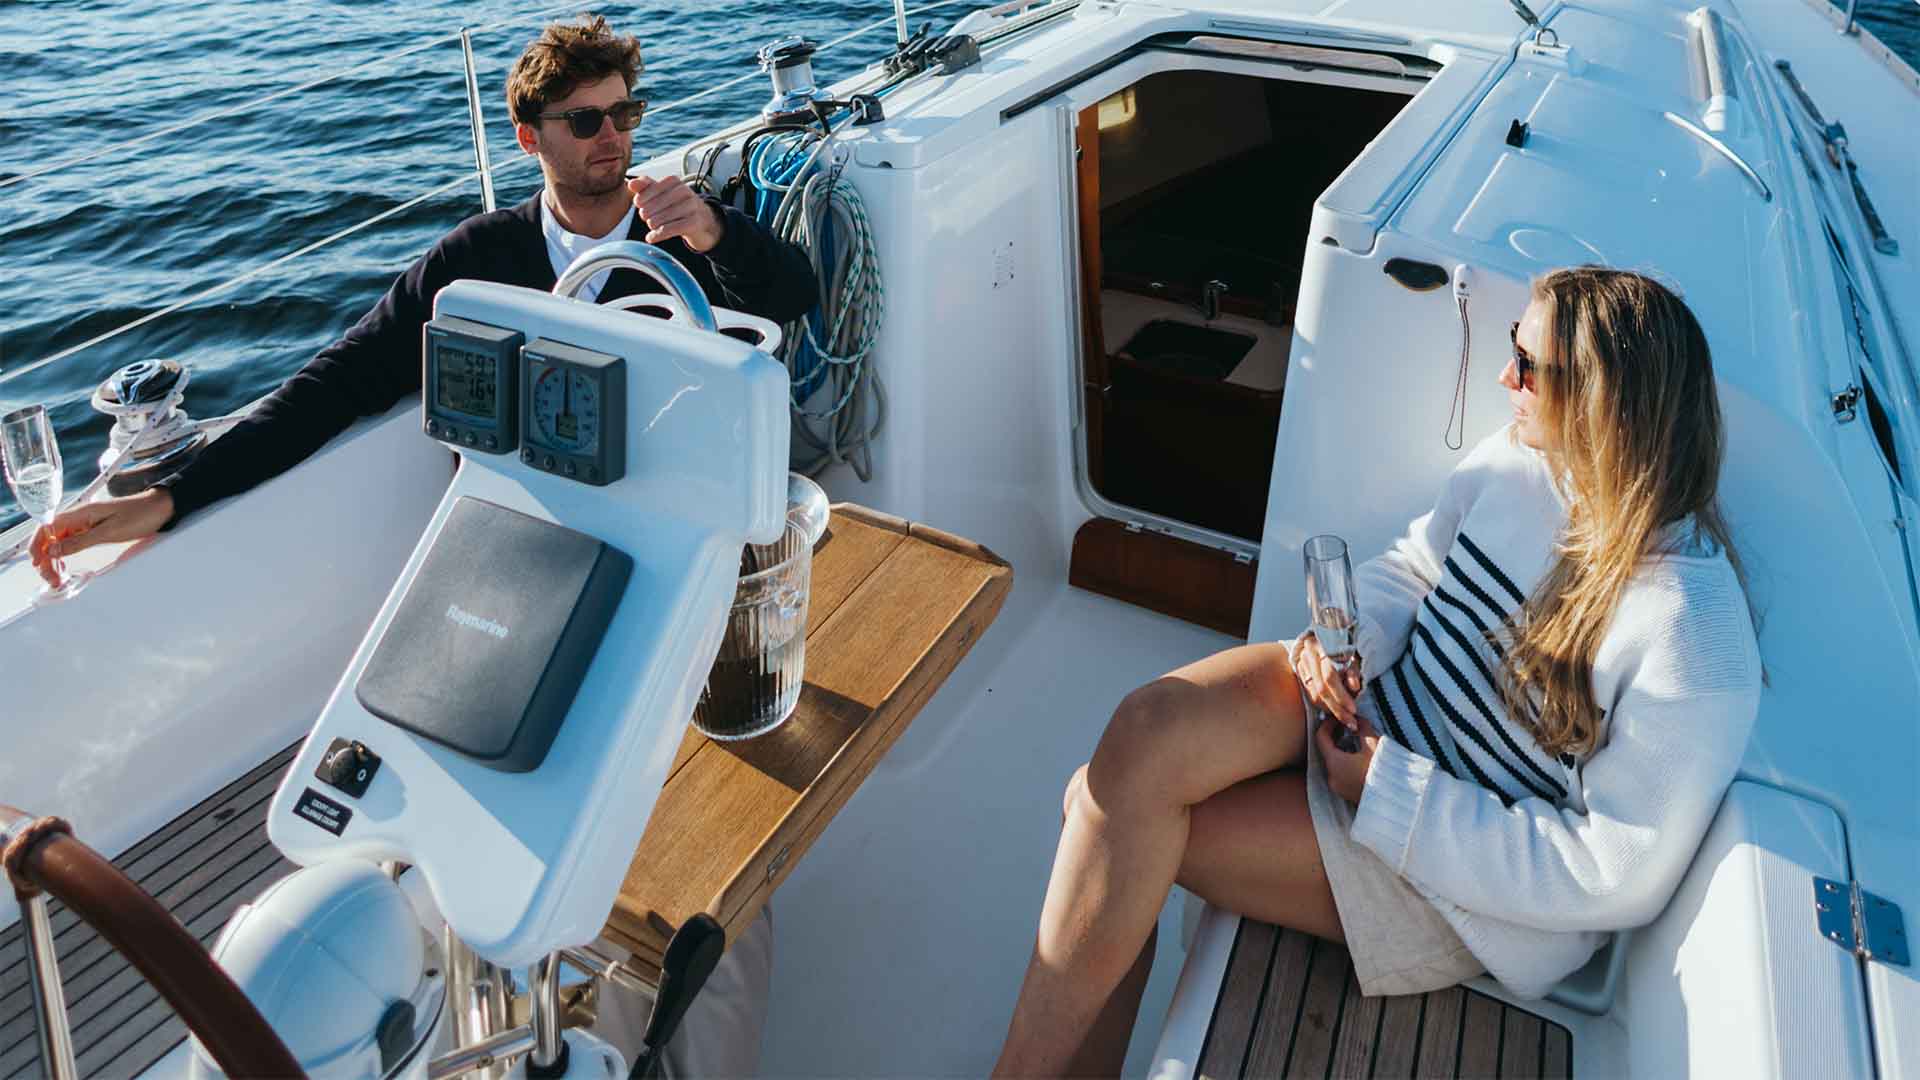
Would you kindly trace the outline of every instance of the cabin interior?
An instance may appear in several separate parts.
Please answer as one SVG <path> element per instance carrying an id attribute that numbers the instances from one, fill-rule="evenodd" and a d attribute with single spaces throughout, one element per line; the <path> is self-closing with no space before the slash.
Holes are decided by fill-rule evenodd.
<path id="1" fill-rule="evenodd" d="M 1244 635 L 1255 575 L 1248 549 L 1258 550 L 1266 511 L 1298 295 L 1314 201 L 1412 98 L 1402 93 L 1205 70 L 1174 70 L 1152 74 L 1081 111 L 1076 122 L 1085 478 L 1099 499 L 1128 513 L 1225 541 L 1212 547 L 1112 521 L 1091 521 L 1075 541 L 1073 583 L 1227 632 Z"/>

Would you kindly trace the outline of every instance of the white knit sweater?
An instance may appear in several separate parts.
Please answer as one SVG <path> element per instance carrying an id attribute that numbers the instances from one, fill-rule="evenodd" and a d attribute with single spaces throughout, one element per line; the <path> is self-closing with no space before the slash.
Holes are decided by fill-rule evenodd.
<path id="1" fill-rule="evenodd" d="M 1428 898 L 1492 975 L 1519 996 L 1538 997 L 1586 961 L 1611 931 L 1645 924 L 1660 914 L 1688 865 L 1742 756 L 1759 704 L 1761 666 L 1749 611 L 1725 554 L 1684 523 L 1670 530 L 1664 555 L 1649 558 L 1626 591 L 1596 656 L 1592 682 L 1605 718 L 1600 747 L 1585 759 L 1545 754 L 1506 713 L 1494 676 L 1501 660 L 1484 634 L 1513 614 L 1546 572 L 1566 513 L 1543 456 L 1517 445 L 1504 428 L 1480 444 L 1454 469 L 1434 510 L 1413 521 L 1406 536 L 1356 571 L 1359 646 L 1368 683 L 1360 708 L 1381 735 L 1351 833 Z"/>

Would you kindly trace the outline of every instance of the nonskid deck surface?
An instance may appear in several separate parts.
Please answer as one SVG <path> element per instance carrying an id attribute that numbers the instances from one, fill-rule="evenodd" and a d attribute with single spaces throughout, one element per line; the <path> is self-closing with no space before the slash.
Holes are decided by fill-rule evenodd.
<path id="1" fill-rule="evenodd" d="M 1000 616 L 776 895 L 774 985 L 760 1072 L 768 1076 L 984 1076 L 994 1063 L 1029 955 L 1060 826 L 1062 794 L 1069 775 L 1089 757 L 1113 708 L 1127 691 L 1182 664 L 1238 643 L 1232 638 L 1048 580 L 1043 553 L 995 547 L 1016 566 L 1014 588 Z M 1144 1074 L 1182 963 L 1178 890 L 1162 917 L 1159 949 L 1129 1052 L 1128 1076 Z"/>
<path id="2" fill-rule="evenodd" d="M 210 946 L 234 910 L 293 867 L 266 838 L 266 816 L 274 793 L 299 744 L 278 753 L 149 835 L 114 861 L 117 867 L 170 910 L 202 943 Z M 56 901 L 50 909 L 78 1068 L 83 1076 L 132 1076 L 141 1073 L 188 1035 L 184 1025 L 146 980 L 94 931 Z M 0 1079 L 46 1076 L 40 1059 L 23 942 L 22 923 L 0 932 Z"/>
<path id="3" fill-rule="evenodd" d="M 1362 997 L 1345 947 L 1253 920 L 1242 920 L 1195 1075 L 1203 1078 L 1251 1077 L 1506 1077 L 1563 1080 L 1572 1074 L 1572 1036 L 1566 1027 L 1461 986 L 1419 995 Z"/>

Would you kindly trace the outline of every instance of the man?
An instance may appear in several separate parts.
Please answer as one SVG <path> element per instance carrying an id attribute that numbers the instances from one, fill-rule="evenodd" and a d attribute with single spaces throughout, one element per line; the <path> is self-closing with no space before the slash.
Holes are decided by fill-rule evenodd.
<path id="1" fill-rule="evenodd" d="M 343 338 L 330 345 L 180 474 L 143 493 L 74 507 L 37 532 L 31 550 L 42 575 L 54 580 L 49 557 L 154 534 L 217 499 L 239 493 L 299 463 L 360 417 L 379 414 L 420 389 L 422 332 L 438 290 L 455 279 L 472 278 L 548 290 L 576 256 L 613 239 L 636 239 L 660 246 L 687 267 L 715 303 L 786 323 L 810 309 L 818 299 L 812 264 L 803 249 L 775 237 L 752 218 L 689 189 L 676 177 L 627 179 L 633 133 L 646 104 L 631 95 L 641 65 L 638 40 L 613 34 L 601 16 L 548 26 L 516 61 L 506 88 L 519 147 L 540 161 L 545 189 L 512 209 L 469 217 L 417 261 Z M 625 269 L 597 274 L 578 295 L 593 303 L 660 289 L 651 277 Z"/>

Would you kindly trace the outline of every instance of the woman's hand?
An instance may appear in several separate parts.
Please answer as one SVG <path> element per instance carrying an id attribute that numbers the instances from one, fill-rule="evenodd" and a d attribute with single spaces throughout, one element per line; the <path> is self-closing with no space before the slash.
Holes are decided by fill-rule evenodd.
<path id="1" fill-rule="evenodd" d="M 170 491 L 164 488 L 153 488 L 131 496 L 87 502 L 58 514 L 51 523 L 37 529 L 30 543 L 30 557 L 36 569 L 49 584 L 57 586 L 61 579 L 54 561 L 98 544 L 130 541 L 150 536 L 166 525 L 173 515 L 173 503 Z"/>
<path id="2" fill-rule="evenodd" d="M 1363 726 L 1357 710 L 1357 695 L 1365 685 L 1357 661 L 1342 674 L 1326 655 L 1312 632 L 1308 631 L 1296 640 L 1291 656 L 1294 672 L 1310 703 L 1332 714 L 1351 730 L 1358 730 Z"/>
<path id="3" fill-rule="evenodd" d="M 1340 750 L 1335 740 L 1336 726 L 1330 721 L 1320 724 L 1315 733 L 1316 745 L 1325 768 L 1329 788 L 1350 804 L 1357 806 L 1361 799 L 1367 774 L 1380 737 L 1362 720 L 1357 749 L 1351 753 Z"/>

